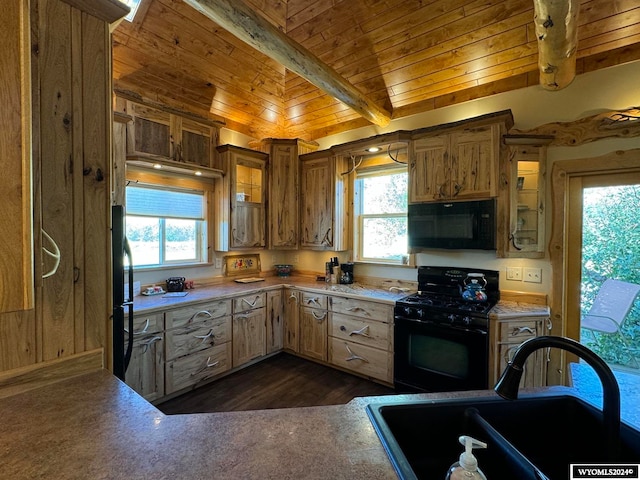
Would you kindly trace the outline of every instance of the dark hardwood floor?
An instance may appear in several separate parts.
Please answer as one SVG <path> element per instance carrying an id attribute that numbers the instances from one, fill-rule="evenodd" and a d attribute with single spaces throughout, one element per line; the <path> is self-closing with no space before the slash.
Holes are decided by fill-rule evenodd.
<path id="1" fill-rule="evenodd" d="M 364 396 L 395 394 L 394 389 L 285 353 L 281 353 L 219 380 L 157 405 L 164 414 L 174 414 L 233 411 L 345 404 L 355 397 Z"/>

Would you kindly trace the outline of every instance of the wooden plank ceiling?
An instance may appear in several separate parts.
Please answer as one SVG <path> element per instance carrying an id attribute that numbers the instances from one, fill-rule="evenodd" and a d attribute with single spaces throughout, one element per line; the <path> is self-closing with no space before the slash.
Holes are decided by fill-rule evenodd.
<path id="1" fill-rule="evenodd" d="M 358 89 L 397 118 L 481 97 L 538 84 L 537 45 L 534 29 L 533 0 L 243 0 L 253 9 L 340 74 Z M 360 115 L 235 37 L 180 0 L 143 0 L 134 23 L 122 21 L 113 32 L 114 88 L 178 109 L 225 122 L 227 127 L 256 138 L 300 138 L 311 140 L 370 124 Z M 640 2 L 636 0 L 581 0 L 578 21 L 577 74 L 640 59 Z"/>

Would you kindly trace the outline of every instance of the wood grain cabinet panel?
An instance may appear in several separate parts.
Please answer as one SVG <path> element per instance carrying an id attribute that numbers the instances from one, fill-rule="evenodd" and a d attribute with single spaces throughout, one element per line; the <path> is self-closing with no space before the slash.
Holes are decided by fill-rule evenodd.
<path id="1" fill-rule="evenodd" d="M 377 302 L 331 295 L 328 299 L 328 303 L 330 311 L 329 325 L 328 360 L 330 364 L 387 384 L 393 384 L 393 306 Z"/>
<path id="2" fill-rule="evenodd" d="M 215 189 L 215 247 L 216 251 L 227 251 L 235 249 L 264 248 L 266 244 L 266 167 L 267 155 L 261 152 L 251 150 L 230 145 L 225 145 L 217 148 L 219 153 L 216 167 L 225 173 L 223 177 L 216 180 Z"/>
<path id="3" fill-rule="evenodd" d="M 168 395 L 178 391 L 204 383 L 225 372 L 231 368 L 231 361 L 232 355 L 230 341 L 195 353 L 191 355 L 180 357 L 167 363 L 165 368 L 166 382 L 166 394 Z"/>
<path id="4" fill-rule="evenodd" d="M 328 319 L 329 313 L 326 309 L 305 307 L 301 307 L 300 312 L 300 332 L 299 351 L 301 355 L 314 359 L 323 361 L 327 361 L 327 349 Z"/>
<path id="5" fill-rule="evenodd" d="M 167 359 L 172 359 L 189 354 L 217 345 L 231 341 L 231 317 L 224 317 L 216 319 L 207 319 L 170 330 L 166 332 L 167 342 L 167 346 L 166 351 Z"/>
<path id="6" fill-rule="evenodd" d="M 260 357 L 266 354 L 266 296 L 266 292 L 259 292 L 251 294 L 244 295 L 233 300 L 233 323 L 232 327 L 233 341 L 233 362 L 232 364 L 234 368 L 247 363 Z"/>
<path id="7" fill-rule="evenodd" d="M 409 164 L 409 203 L 415 203 L 454 200 L 481 200 L 498 196 L 498 174 L 506 150 L 502 147 L 501 138 L 513 124 L 511 113 L 507 111 L 483 116 L 456 123 L 412 131 L 412 152 Z"/>
<path id="8" fill-rule="evenodd" d="M 494 384 L 498 380 L 517 349 L 524 341 L 538 336 L 545 335 L 550 325 L 550 319 L 546 317 L 522 317 L 494 321 L 491 326 L 490 333 L 491 338 L 490 363 L 490 384 Z M 548 355 L 548 349 L 542 349 L 533 353 L 526 361 L 520 385 L 521 388 L 546 386 Z"/>
<path id="9" fill-rule="evenodd" d="M 349 188 L 348 175 L 342 175 L 348 171 L 346 158 L 338 155 L 336 156 L 324 151 L 307 154 L 300 156 L 301 163 L 300 168 L 301 215 L 300 222 L 300 246 L 307 249 L 341 251 L 349 248 L 349 228 L 350 216 L 347 207 Z"/>
<path id="10" fill-rule="evenodd" d="M 141 335 L 134 340 L 130 362 L 125 375 L 126 384 L 128 385 L 147 400 L 151 402 L 160 399 L 165 395 L 164 376 L 164 356 L 163 352 L 164 344 L 164 333 L 159 332 L 157 333 L 147 334 Z"/>
<path id="11" fill-rule="evenodd" d="M 280 290 L 267 292 L 267 328 L 266 335 L 267 339 L 266 354 L 274 353 L 283 349 L 284 345 L 284 302 L 285 294 L 281 288 Z"/>
<path id="12" fill-rule="evenodd" d="M 299 353 L 300 343 L 300 297 L 301 293 L 295 289 L 285 288 L 284 291 L 283 305 L 284 311 L 284 329 L 283 348 L 292 352 Z"/>

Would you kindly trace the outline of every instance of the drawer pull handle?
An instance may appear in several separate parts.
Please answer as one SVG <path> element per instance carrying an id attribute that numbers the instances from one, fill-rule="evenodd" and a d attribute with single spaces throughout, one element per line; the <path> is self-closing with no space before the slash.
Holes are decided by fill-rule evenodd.
<path id="1" fill-rule="evenodd" d="M 315 297 L 307 299 L 307 304 L 314 304 L 318 306 L 321 306 L 318 300 L 318 297 Z"/>
<path id="2" fill-rule="evenodd" d="M 151 345 L 157 341 L 159 341 L 163 339 L 159 335 L 148 340 L 147 342 L 141 343 L 141 346 L 143 350 L 142 353 L 145 354 L 148 350 Z"/>
<path id="3" fill-rule="evenodd" d="M 371 337 L 368 332 L 369 326 L 370 325 L 365 325 L 365 326 L 358 330 L 355 330 L 349 333 L 349 336 L 355 335 L 359 335 L 361 336 L 370 338 Z"/>
<path id="4" fill-rule="evenodd" d="M 315 311 L 312 310 L 312 314 L 315 319 L 320 321 L 324 319 L 326 317 L 327 313 L 328 312 L 322 312 L 324 313 L 320 316 L 317 316 L 315 312 Z"/>
<path id="5" fill-rule="evenodd" d="M 530 327 L 526 326 L 522 326 L 518 327 L 514 327 L 511 333 L 511 336 L 516 336 L 524 333 L 535 334 L 535 330 Z"/>
<path id="6" fill-rule="evenodd" d="M 349 357 L 345 359 L 347 362 L 355 360 L 360 360 L 366 363 L 370 362 L 365 358 L 357 355 L 353 353 L 353 351 L 349 348 L 348 344 L 345 343 L 345 347 L 348 353 L 349 353 Z"/>
<path id="7" fill-rule="evenodd" d="M 393 286 L 389 287 L 389 289 L 390 292 L 398 291 L 399 292 L 404 292 L 402 293 L 409 291 L 410 289 L 406 287 L 402 287 Z"/>
<path id="8" fill-rule="evenodd" d="M 291 293 L 289 297 L 289 300 L 293 299 L 295 303 L 298 303 L 298 298 L 296 294 L 295 293 Z"/>
<path id="9" fill-rule="evenodd" d="M 242 298 L 242 302 L 246 303 L 248 305 L 252 308 L 256 306 L 258 301 L 260 297 L 258 296 L 256 296 L 253 301 L 253 302 L 248 301 L 246 298 Z"/>
<path id="10" fill-rule="evenodd" d="M 346 310 L 350 312 L 353 312 L 364 311 L 364 309 L 360 307 L 356 306 L 354 307 L 348 307 Z"/>
<path id="11" fill-rule="evenodd" d="M 194 372 L 192 372 L 190 376 L 194 376 L 197 375 L 205 370 L 209 368 L 215 367 L 219 364 L 219 360 L 212 363 L 210 363 L 211 359 L 211 357 L 209 356 L 204 366 L 198 370 Z"/>
<path id="12" fill-rule="evenodd" d="M 206 310 L 196 312 L 190 319 L 189 322 L 191 322 L 195 320 L 198 316 L 203 315 L 207 316 L 209 318 L 213 318 L 213 316 L 210 312 Z"/>
<path id="13" fill-rule="evenodd" d="M 147 317 L 145 325 L 142 330 L 133 332 L 133 335 L 138 335 L 146 333 L 150 324 L 150 321 Z M 129 333 L 128 329 L 124 327 L 124 331 L 127 333 Z"/>
<path id="14" fill-rule="evenodd" d="M 214 336 L 214 332 L 213 329 L 210 329 L 208 333 L 205 335 L 194 335 L 195 338 L 202 339 L 202 343 L 206 343 L 204 342 L 209 338 Z"/>

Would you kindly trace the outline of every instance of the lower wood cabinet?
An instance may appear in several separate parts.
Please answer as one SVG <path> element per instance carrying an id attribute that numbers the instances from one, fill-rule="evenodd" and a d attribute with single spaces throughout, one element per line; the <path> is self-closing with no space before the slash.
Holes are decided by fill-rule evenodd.
<path id="1" fill-rule="evenodd" d="M 134 339 L 131 357 L 125 376 L 125 382 L 149 402 L 162 398 L 165 392 L 164 359 L 164 314 L 153 314 L 134 317 Z"/>
<path id="2" fill-rule="evenodd" d="M 327 343 L 328 323 L 327 296 L 313 293 L 302 292 L 299 324 L 300 341 L 299 342 L 299 354 L 316 360 L 327 361 Z"/>
<path id="3" fill-rule="evenodd" d="M 269 354 L 282 350 L 284 345 L 284 320 L 283 299 L 285 294 L 281 288 L 280 290 L 267 292 L 266 323 L 266 353 Z"/>
<path id="4" fill-rule="evenodd" d="M 491 386 L 495 384 L 520 345 L 526 340 L 543 335 L 550 329 L 550 319 L 545 316 L 525 316 L 521 317 L 495 320 L 491 327 L 491 336 L 490 375 L 489 382 Z M 542 349 L 534 352 L 527 360 L 520 384 L 520 388 L 546 386 L 548 355 L 548 349 Z"/>
<path id="5" fill-rule="evenodd" d="M 266 294 L 264 292 L 256 294 L 248 295 L 236 298 L 233 302 L 233 323 L 232 327 L 233 333 L 233 360 L 232 365 L 234 368 L 244 364 L 265 355 L 266 351 Z"/>
<path id="6" fill-rule="evenodd" d="M 344 369 L 391 384 L 393 380 L 393 306 L 369 301 L 332 296 L 329 299 L 330 318 L 329 325 L 329 344 L 328 359 L 329 363 Z"/>
<path id="7" fill-rule="evenodd" d="M 222 344 L 181 357 L 175 359 L 166 363 L 166 395 L 170 394 L 206 381 L 230 369 L 231 367 L 231 343 L 227 342 Z"/>
<path id="8" fill-rule="evenodd" d="M 283 348 L 294 353 L 298 353 L 300 348 L 300 327 L 299 323 L 300 315 L 300 297 L 301 293 L 297 290 L 288 288 L 285 288 L 283 302 L 284 317 Z"/>
<path id="9" fill-rule="evenodd" d="M 223 373 L 231 368 L 231 341 L 232 337 L 231 316 L 231 300 L 221 300 L 208 303 L 171 310 L 165 312 L 166 339 L 165 394 L 168 395 L 185 388 L 196 385 Z"/>

